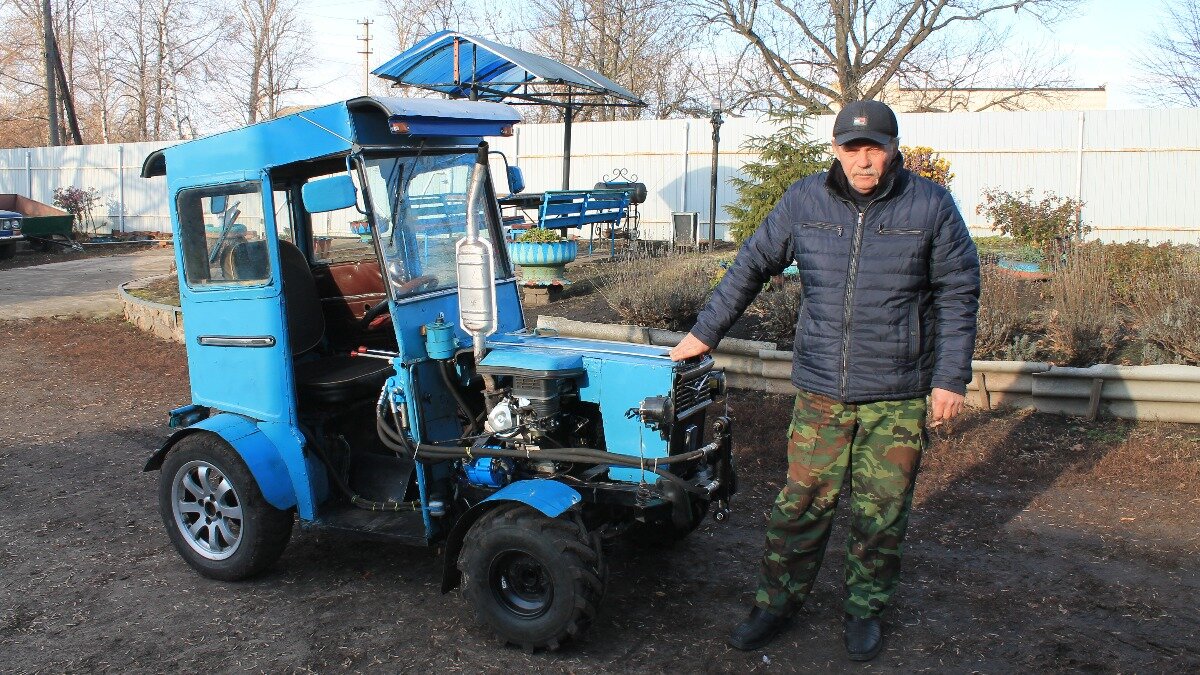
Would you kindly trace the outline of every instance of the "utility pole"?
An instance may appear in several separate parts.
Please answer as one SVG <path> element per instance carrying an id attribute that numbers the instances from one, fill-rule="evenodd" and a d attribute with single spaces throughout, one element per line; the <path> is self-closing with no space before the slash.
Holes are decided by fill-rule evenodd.
<path id="1" fill-rule="evenodd" d="M 369 95 L 369 76 L 370 72 L 369 63 L 369 58 L 372 53 L 370 46 L 371 37 L 370 34 L 370 27 L 373 22 L 370 18 L 358 22 L 364 29 L 364 35 L 357 38 L 364 43 L 364 49 L 358 53 L 363 55 L 364 66 L 363 77 L 364 95 Z"/>
<path id="2" fill-rule="evenodd" d="M 42 8 L 44 31 L 45 74 L 47 99 L 47 115 L 49 130 L 49 145 L 54 146 L 60 145 L 58 110 L 58 99 L 56 89 L 56 82 L 54 56 L 54 34 L 50 4 L 50 0 L 42 0 Z"/>

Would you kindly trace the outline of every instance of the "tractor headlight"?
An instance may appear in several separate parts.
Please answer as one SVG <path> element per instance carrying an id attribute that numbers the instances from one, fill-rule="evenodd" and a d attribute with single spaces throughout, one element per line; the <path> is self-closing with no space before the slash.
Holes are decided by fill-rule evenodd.
<path id="1" fill-rule="evenodd" d="M 639 404 L 638 415 L 643 423 L 659 425 L 671 424 L 674 420 L 674 406 L 670 396 L 652 396 L 646 398 Z"/>
<path id="2" fill-rule="evenodd" d="M 707 378 L 706 383 L 712 397 L 718 397 L 724 394 L 727 388 L 725 373 L 720 371 L 716 371 L 709 374 Z"/>

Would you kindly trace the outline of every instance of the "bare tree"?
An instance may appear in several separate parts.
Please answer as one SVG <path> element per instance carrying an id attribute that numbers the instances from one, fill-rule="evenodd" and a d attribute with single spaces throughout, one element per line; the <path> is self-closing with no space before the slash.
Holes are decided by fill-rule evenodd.
<path id="1" fill-rule="evenodd" d="M 1148 49 L 1138 57 L 1138 65 L 1148 79 L 1140 92 L 1145 99 L 1162 105 L 1200 106 L 1200 4 L 1195 0 L 1187 0 L 1168 5 L 1167 15 L 1157 29 L 1150 35 Z"/>
<path id="2" fill-rule="evenodd" d="M 114 15 L 113 31 L 110 36 L 114 67 L 113 76 L 120 93 L 125 131 L 122 135 L 131 140 L 153 140 L 194 136 L 201 121 L 196 115 L 203 115 L 208 88 L 204 83 L 211 79 L 215 47 L 223 41 L 230 22 L 229 17 L 216 6 L 190 0 L 122 0 L 109 7 Z"/>
<path id="3" fill-rule="evenodd" d="M 696 71 L 689 57 L 689 49 L 694 43 L 695 27 L 687 24 L 674 5 L 664 0 L 532 0 L 529 20 L 536 28 L 529 31 L 529 43 L 534 50 L 570 64 L 594 70 L 626 88 L 647 102 L 649 111 L 655 117 L 664 118 L 708 108 L 708 103 L 697 101 Z M 584 119 L 636 119 L 644 114 L 640 108 L 586 108 L 578 117 Z"/>
<path id="4" fill-rule="evenodd" d="M 309 61 L 306 45 L 308 27 L 299 19 L 295 0 L 239 0 L 231 30 L 219 57 L 217 70 L 222 84 L 220 97 L 225 105 L 219 116 L 232 123 L 249 124 L 276 116 L 283 106 L 285 95 L 303 90 L 299 72 Z"/>
<path id="5" fill-rule="evenodd" d="M 692 8 L 711 23 L 743 39 L 762 71 L 770 75 L 773 97 L 781 97 L 788 105 L 824 113 L 853 99 L 880 98 L 890 84 L 909 82 L 949 89 L 983 76 L 986 69 L 979 66 L 981 56 L 994 53 L 998 38 L 991 28 L 1002 12 L 1026 13 L 1043 22 L 1051 22 L 1082 0 L 692 0 Z"/>
<path id="6" fill-rule="evenodd" d="M 394 45 L 398 53 L 408 49 L 429 35 L 442 30 L 452 30 L 470 33 L 492 32 L 483 30 L 488 22 L 469 3 L 462 0 L 382 0 L 395 41 Z"/>

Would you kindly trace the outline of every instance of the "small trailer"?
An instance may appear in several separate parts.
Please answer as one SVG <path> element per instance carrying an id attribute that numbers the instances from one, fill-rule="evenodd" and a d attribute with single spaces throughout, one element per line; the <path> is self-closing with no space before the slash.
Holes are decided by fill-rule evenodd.
<path id="1" fill-rule="evenodd" d="M 72 236 L 74 216 L 68 212 L 21 195 L 10 194 L 0 194 L 0 211 L 15 212 L 24 217 L 21 233 L 35 250 L 48 251 L 55 245 L 79 249 Z M 15 240 L 6 245 L 13 250 L 6 254 L 0 247 L 0 257 L 11 257 L 11 253 L 15 251 Z"/>

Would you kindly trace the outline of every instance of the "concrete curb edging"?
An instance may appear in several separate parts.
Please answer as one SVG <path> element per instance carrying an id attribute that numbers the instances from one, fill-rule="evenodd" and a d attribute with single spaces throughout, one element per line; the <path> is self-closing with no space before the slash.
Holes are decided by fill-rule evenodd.
<path id="1" fill-rule="evenodd" d="M 1125 419 L 1173 422 L 1200 423 L 1200 367 L 1177 365 L 1129 366 L 1100 364 L 1086 368 L 1059 367 L 1039 362 L 972 361 L 974 376 L 968 387 L 967 404 L 988 409 L 998 406 L 1031 407 L 1044 412 L 1093 418 L 1102 414 Z M 776 350 L 773 343 L 727 339 L 721 342 L 714 354 L 718 367 L 725 369 L 730 387 L 786 394 L 796 392 L 790 380 L 792 352 Z M 588 323 L 549 316 L 539 316 L 537 327 L 555 330 L 563 336 L 622 341 L 673 347 L 685 333 L 630 326 Z"/>
<path id="2" fill-rule="evenodd" d="M 152 302 L 135 296 L 128 292 L 128 288 L 137 288 L 147 283 L 176 275 L 172 273 L 147 277 L 123 283 L 118 286 L 118 295 L 122 303 L 124 318 L 141 330 L 151 333 L 158 337 L 184 344 L 183 319 L 181 307 Z"/>
<path id="3" fill-rule="evenodd" d="M 1094 418 L 1102 414 L 1124 419 L 1200 423 L 1200 367 L 1176 365 L 1126 366 L 1100 364 L 1086 368 L 1059 367 L 1039 362 L 973 361 L 974 376 L 968 387 L 967 404 L 988 409 L 999 406 L 1030 407 L 1043 412 Z M 790 395 L 796 391 L 791 381 L 792 352 L 776 350 L 773 343 L 725 338 L 714 353 L 717 366 L 725 370 L 730 387 Z M 553 316 L 539 316 L 536 328 L 556 330 L 562 336 L 627 342 L 673 347 L 686 333 L 634 326 L 581 322 Z M 126 290 L 170 275 L 156 275 L 118 285 L 124 317 L 140 329 L 179 343 L 184 343 L 182 308 L 153 302 L 133 296 Z"/>

